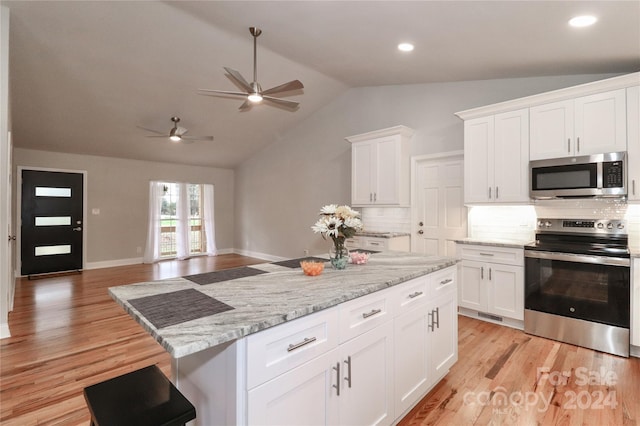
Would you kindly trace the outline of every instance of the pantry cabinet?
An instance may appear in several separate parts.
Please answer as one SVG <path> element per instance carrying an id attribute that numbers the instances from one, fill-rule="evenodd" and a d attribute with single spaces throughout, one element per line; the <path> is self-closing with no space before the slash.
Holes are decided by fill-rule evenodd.
<path id="1" fill-rule="evenodd" d="M 467 120 L 464 124 L 464 192 L 464 200 L 466 204 L 483 203 L 504 203 L 529 202 L 528 180 L 529 142 L 529 121 L 528 108 L 520 110 Z"/>
<path id="2" fill-rule="evenodd" d="M 640 201 L 640 86 L 627 88 L 627 133 L 628 143 L 627 150 L 628 154 L 627 158 L 628 182 L 628 197 L 629 201 Z"/>
<path id="3" fill-rule="evenodd" d="M 351 202 L 353 206 L 408 206 L 410 202 L 409 194 L 410 184 L 410 140 L 413 135 L 413 130 L 405 126 L 397 126 L 346 138 L 352 145 L 352 198 Z"/>
<path id="4" fill-rule="evenodd" d="M 486 314 L 497 317 L 492 319 L 500 321 L 505 318 L 523 322 L 524 316 L 524 253 L 523 249 L 484 246 L 476 245 L 458 244 L 458 254 L 462 259 L 460 270 L 460 282 L 458 288 L 458 302 L 459 306 L 470 310 L 482 317 Z"/>
<path id="5" fill-rule="evenodd" d="M 534 160 L 596 154 L 623 151 L 627 150 L 627 137 L 626 130 L 627 126 L 626 97 L 625 88 L 601 93 L 530 107 L 530 160 Z"/>

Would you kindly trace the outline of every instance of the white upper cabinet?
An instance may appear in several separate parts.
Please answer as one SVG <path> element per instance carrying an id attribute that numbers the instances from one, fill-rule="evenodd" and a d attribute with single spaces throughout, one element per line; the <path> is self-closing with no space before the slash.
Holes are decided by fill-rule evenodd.
<path id="1" fill-rule="evenodd" d="M 640 201 L 640 86 L 627 88 L 627 129 L 628 145 L 627 147 L 628 155 L 627 159 L 628 163 L 627 167 L 628 173 L 628 199 L 631 201 Z"/>
<path id="2" fill-rule="evenodd" d="M 408 206 L 410 202 L 409 196 L 410 184 L 410 149 L 409 142 L 414 133 L 413 129 L 403 126 L 389 128 L 345 138 L 352 143 L 352 206 Z"/>
<path id="3" fill-rule="evenodd" d="M 528 108 L 509 112 L 468 120 L 464 124 L 464 153 L 465 191 L 464 200 L 466 204 L 481 203 L 503 203 L 528 202 L 529 121 Z"/>
<path id="4" fill-rule="evenodd" d="M 626 99 L 625 88 L 536 106 L 530 109 L 531 132 L 530 149 L 530 159 L 533 160 L 605 153 L 623 151 L 627 150 L 627 124 Z"/>

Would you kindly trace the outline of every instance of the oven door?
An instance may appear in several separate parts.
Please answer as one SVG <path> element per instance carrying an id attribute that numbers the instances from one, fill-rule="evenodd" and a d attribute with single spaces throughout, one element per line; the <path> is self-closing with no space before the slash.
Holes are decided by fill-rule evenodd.
<path id="1" fill-rule="evenodd" d="M 629 259 L 557 253 L 529 250 L 525 250 L 525 309 L 537 311 L 625 328 L 630 328 L 630 274 Z"/>

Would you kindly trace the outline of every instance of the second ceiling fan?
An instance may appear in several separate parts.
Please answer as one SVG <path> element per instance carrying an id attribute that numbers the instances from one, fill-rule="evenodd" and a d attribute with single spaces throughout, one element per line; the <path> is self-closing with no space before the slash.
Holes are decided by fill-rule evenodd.
<path id="1" fill-rule="evenodd" d="M 298 102 L 277 98 L 270 95 L 304 89 L 303 84 L 298 80 L 293 80 L 278 86 L 263 91 L 257 80 L 257 38 L 262 32 L 258 27 L 250 27 L 249 30 L 254 39 L 254 55 L 253 80 L 250 84 L 238 71 L 224 66 L 224 68 L 234 82 L 241 88 L 245 90 L 244 92 L 206 89 L 198 89 L 204 95 L 210 95 L 215 96 L 216 94 L 238 96 L 246 98 L 245 102 L 238 108 L 243 111 L 250 109 L 252 105 L 262 102 L 263 100 L 288 109 L 295 109 L 299 106 Z"/>

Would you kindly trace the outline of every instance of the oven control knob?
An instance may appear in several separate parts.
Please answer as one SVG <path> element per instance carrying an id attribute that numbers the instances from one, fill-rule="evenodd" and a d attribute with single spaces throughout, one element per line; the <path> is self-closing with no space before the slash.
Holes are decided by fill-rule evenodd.
<path id="1" fill-rule="evenodd" d="M 613 224 L 611 223 L 607 223 L 607 229 L 613 229 Z"/>
<path id="2" fill-rule="evenodd" d="M 544 226 L 548 228 L 552 226 L 552 223 L 550 221 L 546 221 L 544 224 Z"/>
<path id="3" fill-rule="evenodd" d="M 570 307 L 570 312 L 574 313 L 576 309 L 574 307 Z"/>
<path id="4" fill-rule="evenodd" d="M 604 224 L 600 222 L 598 224 L 597 222 L 597 227 L 598 229 L 602 229 L 604 228 Z"/>
<path id="5" fill-rule="evenodd" d="M 620 229 L 624 229 L 624 224 L 622 223 L 618 223 L 617 228 Z"/>

